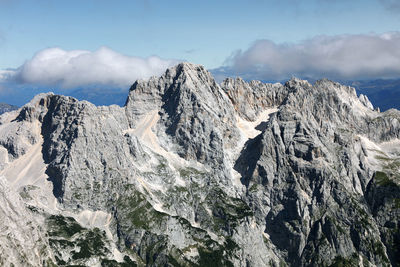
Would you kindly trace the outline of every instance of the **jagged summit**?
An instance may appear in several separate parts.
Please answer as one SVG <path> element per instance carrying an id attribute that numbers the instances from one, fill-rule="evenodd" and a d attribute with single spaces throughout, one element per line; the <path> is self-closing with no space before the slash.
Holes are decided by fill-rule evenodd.
<path id="1" fill-rule="evenodd" d="M 211 77 L 210 72 L 206 70 L 204 66 L 199 64 L 196 64 L 188 62 L 181 62 L 175 66 L 171 67 L 166 70 L 166 73 L 172 72 L 170 73 L 176 73 L 177 76 L 181 75 L 179 74 L 190 76 L 195 75 L 195 76 L 200 74 L 198 73 L 202 73 L 206 75 Z"/>
<path id="2" fill-rule="evenodd" d="M 400 177 L 398 168 L 400 153 L 400 111 L 376 112 L 366 97 L 357 95 L 353 88 L 324 79 L 313 84 L 294 78 L 282 85 L 228 78 L 218 85 L 211 74 L 200 65 L 182 63 L 169 69 L 162 76 L 134 82 L 124 106 L 96 106 L 91 103 L 53 94 L 42 94 L 20 109 L 0 116 L 0 207 L 1 219 L 0 248 L 0 266 L 9 264 L 39 266 L 44 264 L 73 265 L 192 266 L 278 266 L 284 264 L 291 266 L 369 265 L 384 266 L 398 264 L 399 217 Z M 16 229 L 13 220 L 21 221 L 22 225 Z M 15 241 L 10 245 L 5 241 L 11 236 Z"/>
<path id="3" fill-rule="evenodd" d="M 160 79 L 167 81 L 175 80 L 180 79 L 180 81 L 190 82 L 191 81 L 196 83 L 201 82 L 205 83 L 214 82 L 214 80 L 210 72 L 205 69 L 204 66 L 190 63 L 186 62 L 183 62 L 175 66 L 168 68 L 162 76 L 160 77 L 153 76 L 146 80 L 138 80 L 131 86 L 130 91 L 137 90 L 141 90 L 143 84 L 150 84 Z M 158 89 L 164 89 L 163 87 Z"/>
<path id="4" fill-rule="evenodd" d="M 213 160 L 222 161 L 223 153 L 212 148 L 211 141 L 205 140 L 211 137 L 213 142 L 222 143 L 222 138 L 234 138 L 235 132 L 230 120 L 234 115 L 234 111 L 227 96 L 215 81 L 210 73 L 201 66 L 188 63 L 183 63 L 169 69 L 159 78 L 154 77 L 147 81 L 138 81 L 131 88 L 126 105 L 126 112 L 132 128 L 136 127 L 135 123 L 139 117 L 156 111 L 160 119 L 156 126 L 168 135 L 163 138 L 165 146 L 169 139 L 174 139 L 173 144 L 177 142 L 178 146 L 168 148 L 178 153 L 182 157 L 200 160 Z"/>

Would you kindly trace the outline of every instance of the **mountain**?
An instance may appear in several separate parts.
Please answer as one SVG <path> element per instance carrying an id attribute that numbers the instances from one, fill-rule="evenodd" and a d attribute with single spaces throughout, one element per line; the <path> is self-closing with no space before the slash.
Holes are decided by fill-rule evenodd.
<path id="1" fill-rule="evenodd" d="M 375 111 L 365 95 L 357 96 L 354 88 L 327 80 L 321 80 L 312 85 L 306 81 L 293 78 L 284 84 L 269 84 L 256 81 L 246 82 L 241 79 L 226 79 L 219 85 L 203 66 L 183 63 L 167 70 L 162 76 L 134 82 L 130 89 L 125 106 L 96 106 L 88 102 L 53 94 L 39 94 L 21 109 L 0 115 L 0 219 L 0 265 L 29 266 L 267 266 L 395 266 L 400 263 L 400 228 L 400 111 L 394 109 L 384 112 Z"/>
<path id="2" fill-rule="evenodd" d="M 382 112 L 391 109 L 391 108 L 400 109 L 400 79 L 374 79 L 376 80 L 367 79 L 365 80 L 340 80 L 339 82 L 344 85 L 348 85 L 355 88 L 358 94 L 362 94 L 366 95 L 373 105 L 374 107 L 379 108 Z M 212 69 L 209 71 L 213 74 L 217 81 L 223 81 L 227 77 L 234 77 L 239 76 L 248 81 L 256 77 L 250 73 L 243 72 L 243 73 L 237 72 L 228 67 L 221 67 L 219 68 Z M 306 80 L 313 84 L 318 80 L 312 77 L 300 77 Z M 268 83 L 283 82 L 278 80 L 261 80 L 264 82 Z"/>
<path id="3" fill-rule="evenodd" d="M 2 114 L 6 112 L 12 111 L 18 109 L 18 107 L 16 106 L 11 105 L 4 103 L 0 103 L 0 114 Z"/>
<path id="4" fill-rule="evenodd" d="M 348 84 L 356 88 L 358 92 L 367 95 L 368 97 L 374 105 L 374 106 L 378 107 L 383 111 L 387 110 L 391 108 L 400 109 L 400 80 L 382 80 L 362 81 L 358 81 L 348 82 Z"/>

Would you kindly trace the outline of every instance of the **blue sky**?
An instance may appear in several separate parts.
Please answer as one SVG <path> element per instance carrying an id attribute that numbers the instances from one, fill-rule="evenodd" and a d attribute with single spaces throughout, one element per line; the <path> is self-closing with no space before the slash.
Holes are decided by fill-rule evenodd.
<path id="1" fill-rule="evenodd" d="M 292 75 L 339 78 L 392 78 L 399 75 L 400 71 L 395 66 L 400 64 L 400 55 L 396 54 L 400 38 L 400 1 L 394 0 L 308 0 L 192 1 L 119 1 L 87 0 L 81 1 L 29 0 L 0 0 L 0 71 L 0 102 L 6 84 L 9 92 L 12 83 L 69 87 L 96 84 L 96 79 L 72 85 L 63 79 L 63 68 L 46 80 L 45 73 L 54 66 L 47 62 L 45 67 L 39 64 L 49 57 L 47 49 L 60 48 L 58 56 L 71 58 L 71 51 L 78 50 L 96 54 L 86 62 L 106 64 L 104 58 L 113 58 L 116 54 L 124 63 L 120 66 L 134 66 L 144 63 L 147 68 L 139 75 L 131 74 L 132 79 L 145 78 L 151 74 L 157 75 L 167 66 L 183 60 L 204 65 L 209 69 L 221 70 L 255 79 L 282 79 Z M 379 69 L 364 69 L 368 61 L 348 69 L 343 73 L 332 67 L 332 62 L 320 61 L 320 57 L 343 58 L 336 55 L 352 49 L 359 51 L 361 59 L 368 59 L 371 53 L 387 51 L 371 63 L 378 63 Z M 298 65 L 307 60 L 298 54 L 307 55 L 323 67 L 321 72 L 318 66 L 292 67 L 271 64 L 275 57 L 285 62 L 296 58 Z M 135 81 L 130 81 L 120 84 L 112 79 L 98 82 L 103 85 L 122 86 Z M 159 59 L 160 65 L 155 67 L 146 61 L 151 55 Z M 91 64 L 83 64 L 81 59 L 78 71 L 85 71 Z M 339 61 L 337 67 L 349 66 L 344 55 L 343 61 Z M 314 53 L 320 46 L 322 50 L 337 49 L 333 52 Z M 17 74 L 3 72 L 7 69 L 17 70 Z M 32 73 L 34 67 L 43 71 Z M 34 57 L 41 52 L 42 58 Z M 64 75 L 71 74 L 70 68 Z M 363 41 L 368 49 L 364 51 Z M 326 44 L 335 44 L 335 48 Z M 29 68 L 24 65 L 32 63 Z M 100 54 L 95 52 L 103 49 Z"/>
<path id="2" fill-rule="evenodd" d="M 102 46 L 106 46 L 123 54 L 142 57 L 157 55 L 166 58 L 183 59 L 204 65 L 209 68 L 219 67 L 232 52 L 238 49 L 245 49 L 258 39 L 268 39 L 278 43 L 295 42 L 323 34 L 328 35 L 369 33 L 381 33 L 398 30 L 400 26 L 400 14 L 389 10 L 378 0 L 355 0 L 351 1 L 329 0 L 300 1 L 292 0 L 280 0 L 264 1 L 260 0 L 240 1 L 108 1 L 98 0 L 62 1 L 40 0 L 34 1 L 12 0 L 0 0 L 0 69 L 18 67 L 38 51 L 50 47 L 60 47 L 67 50 L 78 49 L 95 50 Z"/>

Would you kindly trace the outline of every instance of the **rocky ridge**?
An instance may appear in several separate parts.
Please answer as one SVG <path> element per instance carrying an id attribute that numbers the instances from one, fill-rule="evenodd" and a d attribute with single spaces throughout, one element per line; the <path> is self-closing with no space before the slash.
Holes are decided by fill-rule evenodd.
<path id="1" fill-rule="evenodd" d="M 42 93 L 20 109 L 0 116 L 0 199 L 2 207 L 11 207 L 0 211 L 8 219 L 0 222 L 1 229 L 11 229 L 12 220 L 19 220 L 24 226 L 0 236 L 1 263 L 18 265 L 163 266 L 335 266 L 346 264 L 353 266 L 395 266 L 399 264 L 400 114 L 399 110 L 376 111 L 365 96 L 358 97 L 353 88 L 326 80 L 317 81 L 314 85 L 300 79 L 292 79 L 285 84 L 267 84 L 256 81 L 246 82 L 241 79 L 227 79 L 219 85 L 202 66 L 184 63 L 166 71 L 164 75 L 132 84 L 125 106 L 98 106 L 69 97 Z M 15 241 L 11 247 L 4 240 L 11 235 Z"/>

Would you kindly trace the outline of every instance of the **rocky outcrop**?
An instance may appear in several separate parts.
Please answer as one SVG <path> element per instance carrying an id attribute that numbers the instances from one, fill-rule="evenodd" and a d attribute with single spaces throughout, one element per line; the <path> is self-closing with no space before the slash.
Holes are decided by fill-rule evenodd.
<path id="1" fill-rule="evenodd" d="M 357 99 L 355 92 L 349 88 L 327 81 L 320 81 L 313 86 L 303 81 L 291 80 L 286 85 L 291 91 L 277 113 L 272 116 L 263 133 L 257 138 L 250 140 L 236 163 L 236 168 L 242 175 L 242 180 L 248 188 L 249 198 L 256 203 L 251 206 L 262 207 L 259 197 L 261 193 L 267 196 L 268 204 L 260 210 L 259 221 L 265 221 L 265 231 L 277 247 L 286 254 L 287 260 L 293 265 L 329 265 L 342 258 L 358 263 L 357 258 L 365 257 L 371 263 L 377 265 L 389 263 L 380 235 L 379 226 L 373 218 L 365 198 L 367 186 L 373 176 L 374 170 L 366 156 L 369 152 L 358 135 L 365 133 L 364 126 L 372 120 L 388 116 L 373 112 L 370 105 L 365 105 Z M 382 141 L 393 133 L 381 132 Z M 377 127 L 371 135 L 375 138 L 377 131 L 384 131 Z M 395 136 L 400 132 L 398 127 L 393 131 Z M 249 158 L 252 162 L 249 170 Z"/>
<path id="2" fill-rule="evenodd" d="M 170 69 L 160 78 L 153 77 L 148 81 L 138 81 L 131 87 L 126 106 L 127 114 L 132 127 L 134 128 L 136 118 L 145 112 L 157 111 L 160 118 L 156 126 L 156 132 L 161 135 L 166 134 L 165 139 L 171 140 L 163 143 L 166 149 L 174 151 L 183 158 L 209 164 L 223 164 L 224 152 L 224 145 L 228 147 L 237 142 L 238 134 L 234 126 L 234 110 L 228 97 L 204 67 L 190 64 L 183 63 L 174 68 Z M 172 142 L 175 146 L 167 145 Z"/>
<path id="3" fill-rule="evenodd" d="M 53 262 L 60 266 L 75 264 L 87 265 L 208 266 L 333 266 L 342 264 L 387 266 L 398 264 L 399 220 L 399 190 L 398 159 L 400 155 L 400 113 L 396 109 L 382 113 L 375 111 L 366 96 L 357 97 L 353 88 L 326 80 L 317 81 L 314 85 L 302 80 L 292 79 L 285 84 L 266 84 L 256 81 L 246 82 L 241 79 L 228 79 L 219 85 L 204 67 L 188 63 L 183 63 L 167 70 L 164 75 L 132 84 L 125 106 L 98 107 L 88 102 L 51 94 L 41 94 L 19 110 L 0 116 L 0 174 L 13 191 L 23 196 L 14 216 L 34 219 L 33 231 L 29 236 L 23 228 L 21 233 L 34 244 L 42 244 L 43 249 L 33 261 Z M 23 250 L 0 245 L 0 249 L 12 251 L 16 256 L 0 258 L 4 262 L 21 263 Z"/>
<path id="4" fill-rule="evenodd" d="M 227 78 L 222 82 L 221 86 L 226 94 L 227 94 L 239 116 L 249 121 L 255 121 L 260 113 L 269 108 L 280 106 L 288 94 L 288 90 L 281 83 L 271 84 L 263 83 L 259 81 L 251 81 L 249 84 L 240 78 L 233 79 L 231 78 Z"/>
<path id="5" fill-rule="evenodd" d="M 51 260 L 47 241 L 43 230 L 25 206 L 21 198 L 10 186 L 6 179 L 0 176 L 0 230 L 0 266 L 38 266 L 46 264 L 46 262 Z"/>

